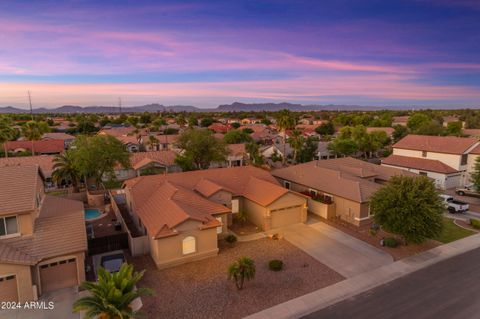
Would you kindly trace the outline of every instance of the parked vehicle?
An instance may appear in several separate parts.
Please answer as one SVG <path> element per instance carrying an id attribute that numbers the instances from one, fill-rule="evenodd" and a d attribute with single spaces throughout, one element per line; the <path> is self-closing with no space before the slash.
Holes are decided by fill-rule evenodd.
<path id="1" fill-rule="evenodd" d="M 455 193 L 461 196 L 465 196 L 480 197 L 480 193 L 478 192 L 477 191 L 473 185 L 469 185 L 462 188 L 456 188 Z"/>
<path id="2" fill-rule="evenodd" d="M 449 213 L 463 213 L 469 210 L 469 204 L 458 200 L 455 200 L 452 196 L 448 195 L 439 195 L 442 200 Z"/>

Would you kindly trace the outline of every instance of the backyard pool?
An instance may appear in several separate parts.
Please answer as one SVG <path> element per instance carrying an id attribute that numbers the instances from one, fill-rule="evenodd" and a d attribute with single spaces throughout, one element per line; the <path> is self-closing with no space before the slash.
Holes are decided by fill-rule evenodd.
<path id="1" fill-rule="evenodd" d="M 95 219 L 101 216 L 103 214 L 97 209 L 88 208 L 84 210 L 85 220 L 88 221 Z"/>

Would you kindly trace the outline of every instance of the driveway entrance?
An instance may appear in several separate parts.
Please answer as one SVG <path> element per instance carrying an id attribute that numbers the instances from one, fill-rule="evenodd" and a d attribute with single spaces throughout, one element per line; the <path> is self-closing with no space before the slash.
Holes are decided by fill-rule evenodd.
<path id="1" fill-rule="evenodd" d="M 344 277 L 348 278 L 393 262 L 392 256 L 385 252 L 380 250 L 341 231 L 322 222 L 318 222 L 309 225 L 303 224 L 298 224 L 280 229 L 277 233 L 283 234 L 285 239 L 321 262 L 339 273 Z"/>

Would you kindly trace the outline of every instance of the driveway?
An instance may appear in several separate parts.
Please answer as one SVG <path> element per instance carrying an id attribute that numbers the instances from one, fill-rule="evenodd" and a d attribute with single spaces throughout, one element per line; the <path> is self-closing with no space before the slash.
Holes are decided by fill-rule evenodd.
<path id="1" fill-rule="evenodd" d="M 41 305 L 44 301 L 44 308 L 49 307 L 49 302 L 53 302 L 53 309 L 29 309 L 7 310 L 0 310 L 0 319 L 28 319 L 32 318 L 39 319 L 48 319 L 52 318 L 59 319 L 75 319 L 81 316 L 77 313 L 72 313 L 72 306 L 74 302 L 78 297 L 77 288 L 67 288 L 43 295 L 37 302 L 37 306 Z"/>
<path id="2" fill-rule="evenodd" d="M 321 262 L 339 273 L 344 277 L 348 278 L 393 262 L 393 259 L 391 255 L 374 247 L 322 222 L 318 222 L 307 225 L 303 224 L 298 224 L 283 228 L 276 232 L 284 235 L 285 239 Z"/>

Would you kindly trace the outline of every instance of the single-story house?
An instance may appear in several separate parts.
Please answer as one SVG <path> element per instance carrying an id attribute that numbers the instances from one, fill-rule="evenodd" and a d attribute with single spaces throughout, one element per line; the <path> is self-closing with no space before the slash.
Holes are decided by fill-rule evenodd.
<path id="1" fill-rule="evenodd" d="M 43 140 L 29 141 L 25 140 L 17 141 L 9 141 L 5 143 L 8 152 L 17 153 L 25 152 L 26 151 L 34 153 L 37 155 L 59 154 L 65 152 L 65 141 L 58 139 L 52 140 Z"/>
<path id="2" fill-rule="evenodd" d="M 37 165 L 0 167 L 0 174 L 2 181 L 0 188 L 0 301 L 15 301 L 24 302 L 38 299 L 42 294 L 59 289 L 76 286 L 85 280 L 84 261 L 87 245 L 83 202 L 45 195 L 43 185 L 43 174 Z"/>
<path id="3" fill-rule="evenodd" d="M 406 175 L 415 176 L 415 174 L 398 169 L 377 165 L 348 157 L 325 160 L 318 160 L 275 170 L 271 172 L 285 188 L 308 195 L 308 208 L 311 212 L 327 219 L 337 218 L 358 226 L 370 222 L 371 217 L 369 203 L 370 197 L 394 175 Z"/>
<path id="4" fill-rule="evenodd" d="M 50 132 L 52 133 L 47 133 L 43 134 L 42 139 L 43 140 L 62 140 L 64 141 L 65 149 L 68 149 L 75 139 L 75 136 L 66 133 L 58 132 Z"/>
<path id="5" fill-rule="evenodd" d="M 162 151 L 158 151 L 138 152 L 130 154 L 130 168 L 126 169 L 122 167 L 117 167 L 114 172 L 117 180 L 122 181 L 131 178 L 144 175 L 162 174 L 165 173 L 180 172 L 181 168 L 175 164 L 176 152 L 169 150 Z"/>
<path id="6" fill-rule="evenodd" d="M 306 197 L 280 186 L 276 179 L 267 171 L 250 166 L 212 169 L 163 175 L 143 176 L 124 181 L 124 192 L 129 213 L 138 229 L 148 236 L 150 254 L 158 267 L 163 268 L 216 255 L 218 251 L 217 238 L 227 233 L 227 228 L 232 222 L 234 214 L 244 211 L 251 222 L 266 231 L 306 221 Z"/>

